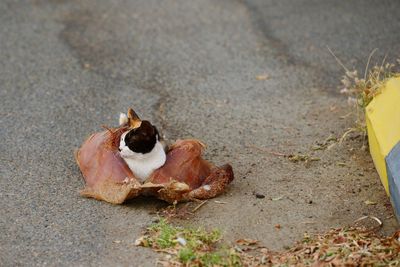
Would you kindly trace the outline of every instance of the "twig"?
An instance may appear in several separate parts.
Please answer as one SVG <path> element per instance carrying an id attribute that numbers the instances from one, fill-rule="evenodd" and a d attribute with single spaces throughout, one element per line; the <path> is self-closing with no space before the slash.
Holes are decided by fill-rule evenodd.
<path id="1" fill-rule="evenodd" d="M 330 48 L 329 46 L 326 46 L 329 51 L 338 63 L 339 65 L 343 67 L 346 72 L 350 72 L 349 71 L 340 60 L 333 52 Z"/>
<path id="2" fill-rule="evenodd" d="M 378 224 L 377 226 L 370 228 L 372 229 L 367 229 L 366 232 L 370 232 L 375 231 L 381 227 L 382 227 L 383 224 L 381 220 L 374 216 L 372 216 L 366 215 L 368 216 L 363 216 L 353 222 L 353 224 L 356 224 L 360 222 L 369 218 L 375 220 Z"/>
<path id="3" fill-rule="evenodd" d="M 339 141 L 340 146 L 342 143 L 346 137 L 346 136 L 352 132 L 356 131 L 358 129 L 352 128 L 351 128 L 347 130 L 342 136 Z"/>
<path id="4" fill-rule="evenodd" d="M 387 55 L 386 53 L 383 59 L 381 64 L 380 69 L 382 69 L 386 60 L 387 56 Z M 377 75 L 377 80 L 381 79 L 380 78 L 380 70 Z"/>
<path id="5" fill-rule="evenodd" d="M 206 200 L 202 202 L 192 210 L 192 213 L 196 212 L 196 211 L 202 207 L 208 200 Z"/>
<path id="6" fill-rule="evenodd" d="M 350 112 L 345 115 L 341 116 L 340 115 L 340 119 L 344 119 L 351 115 L 353 112 Z"/>

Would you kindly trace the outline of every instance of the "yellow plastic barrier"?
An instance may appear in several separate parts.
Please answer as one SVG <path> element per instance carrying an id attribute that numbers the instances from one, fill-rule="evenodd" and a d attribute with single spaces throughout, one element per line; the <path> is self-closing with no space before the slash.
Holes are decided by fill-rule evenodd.
<path id="1" fill-rule="evenodd" d="M 397 213 L 398 218 L 400 218 L 400 78 L 390 78 L 382 89 L 382 92 L 375 97 L 366 108 L 366 118 L 370 151 L 378 173 L 388 195 L 389 195 Z"/>

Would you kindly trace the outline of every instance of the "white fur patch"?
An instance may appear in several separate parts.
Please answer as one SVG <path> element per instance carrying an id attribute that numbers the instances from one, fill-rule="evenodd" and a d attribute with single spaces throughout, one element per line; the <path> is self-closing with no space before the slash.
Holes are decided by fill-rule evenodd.
<path id="1" fill-rule="evenodd" d="M 127 123 L 128 123 L 128 118 L 126 114 L 124 113 L 120 113 L 119 120 L 119 125 L 121 126 Z"/>
<path id="2" fill-rule="evenodd" d="M 124 140 L 126 135 L 129 131 L 123 133 L 120 140 L 120 154 L 136 177 L 140 179 L 143 182 L 157 169 L 164 165 L 166 158 L 166 154 L 161 143 L 158 140 L 151 152 L 145 154 L 141 153 L 133 152 L 126 144 Z"/>

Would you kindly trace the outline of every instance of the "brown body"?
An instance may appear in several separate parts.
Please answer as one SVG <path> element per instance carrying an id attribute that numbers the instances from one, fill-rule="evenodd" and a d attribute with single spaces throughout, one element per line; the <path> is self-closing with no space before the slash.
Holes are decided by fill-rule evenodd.
<path id="1" fill-rule="evenodd" d="M 122 127 L 93 134 L 83 144 L 76 154 L 77 161 L 86 183 L 85 189 L 81 190 L 82 195 L 117 204 L 121 204 L 126 200 L 133 198 L 141 194 L 146 195 L 152 195 L 169 202 L 211 198 L 223 192 L 225 188 L 233 179 L 233 172 L 230 165 L 225 165 L 221 167 L 217 167 L 205 160 L 201 156 L 204 145 L 197 140 L 179 140 L 173 144 L 168 152 L 165 164 L 157 170 L 142 184 L 135 177 L 125 162 L 120 156 L 118 150 L 120 136 L 128 128 Z"/>

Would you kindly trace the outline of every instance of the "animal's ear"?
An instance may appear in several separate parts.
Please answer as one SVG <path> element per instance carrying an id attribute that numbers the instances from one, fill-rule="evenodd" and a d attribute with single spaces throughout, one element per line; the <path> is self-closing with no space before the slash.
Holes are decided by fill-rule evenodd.
<path id="1" fill-rule="evenodd" d="M 136 128 L 140 127 L 142 121 L 141 121 L 139 117 L 136 113 L 132 108 L 129 108 L 127 114 L 129 124 L 130 128 Z"/>

